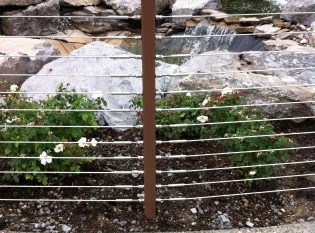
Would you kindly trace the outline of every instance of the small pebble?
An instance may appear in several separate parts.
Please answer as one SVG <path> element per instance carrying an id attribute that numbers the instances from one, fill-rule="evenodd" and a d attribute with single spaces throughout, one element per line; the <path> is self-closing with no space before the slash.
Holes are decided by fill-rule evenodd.
<path id="1" fill-rule="evenodd" d="M 193 214 L 197 214 L 197 209 L 195 208 L 191 208 L 190 210 Z"/>

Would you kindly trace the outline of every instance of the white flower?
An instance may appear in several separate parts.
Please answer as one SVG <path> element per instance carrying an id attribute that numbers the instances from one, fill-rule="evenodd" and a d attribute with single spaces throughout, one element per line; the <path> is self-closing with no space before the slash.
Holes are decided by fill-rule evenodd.
<path id="1" fill-rule="evenodd" d="M 59 144 L 55 146 L 54 151 L 57 153 L 63 152 L 64 148 L 64 145 L 63 144 Z"/>
<path id="2" fill-rule="evenodd" d="M 255 170 L 252 171 L 251 172 L 250 170 L 249 175 L 253 176 L 258 172 Z"/>
<path id="3" fill-rule="evenodd" d="M 88 142 L 87 144 L 87 139 L 84 137 L 82 137 L 78 142 L 79 147 L 84 148 L 89 146 Z"/>
<path id="4" fill-rule="evenodd" d="M 96 147 L 98 142 L 97 141 L 94 137 L 91 141 L 91 145 L 94 147 Z"/>
<path id="5" fill-rule="evenodd" d="M 103 95 L 102 91 L 94 91 L 93 95 L 92 96 L 93 100 L 94 99 L 102 98 L 103 96 Z"/>
<path id="6" fill-rule="evenodd" d="M 191 97 L 193 95 L 189 92 L 187 92 L 186 96 L 189 97 Z"/>
<path id="7" fill-rule="evenodd" d="M 7 119 L 6 122 L 7 124 L 11 124 L 13 122 L 11 120 Z"/>
<path id="8" fill-rule="evenodd" d="M 208 117 L 206 116 L 201 116 L 197 117 L 197 120 L 202 123 L 204 123 L 208 121 Z"/>
<path id="9" fill-rule="evenodd" d="M 211 97 L 206 98 L 202 103 L 202 106 L 206 106 L 211 100 Z"/>
<path id="10" fill-rule="evenodd" d="M 18 86 L 16 85 L 12 85 L 11 84 L 10 89 L 12 92 L 16 92 L 18 90 Z"/>
<path id="11" fill-rule="evenodd" d="M 221 93 L 222 96 L 224 96 L 228 94 L 233 93 L 233 90 L 231 88 L 227 87 L 223 89 Z"/>
<path id="12" fill-rule="evenodd" d="M 52 162 L 52 157 L 47 155 L 47 154 L 45 151 L 43 152 L 42 153 L 39 157 L 41 161 L 42 166 L 43 165 L 46 165 L 48 162 L 48 164 Z"/>

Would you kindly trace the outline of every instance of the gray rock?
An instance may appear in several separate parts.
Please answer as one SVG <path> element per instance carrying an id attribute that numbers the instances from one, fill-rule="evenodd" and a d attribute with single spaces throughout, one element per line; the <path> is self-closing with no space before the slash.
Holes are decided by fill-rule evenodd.
<path id="1" fill-rule="evenodd" d="M 71 6 L 95 6 L 101 3 L 103 1 L 99 0 L 60 0 L 60 4 Z"/>
<path id="2" fill-rule="evenodd" d="M 140 15 L 141 11 L 141 0 L 103 0 L 106 5 L 111 7 L 113 9 L 120 15 Z M 156 0 L 156 13 L 159 13 L 166 9 L 171 7 L 171 5 L 176 1 L 174 0 Z"/>
<path id="3" fill-rule="evenodd" d="M 288 48 L 292 52 L 269 54 L 265 53 L 259 54 L 244 54 L 240 57 L 236 55 L 219 55 L 213 56 L 213 52 L 204 53 L 203 55 L 209 54 L 209 56 L 196 56 L 178 68 L 177 73 L 209 73 L 209 75 L 191 75 L 173 81 L 171 89 L 180 90 L 210 89 L 212 88 L 221 89 L 227 87 L 234 88 L 240 87 L 249 89 L 245 91 L 247 102 L 251 104 L 257 104 L 283 102 L 293 102 L 314 101 L 315 89 L 313 86 L 305 87 L 301 86 L 295 87 L 291 85 L 310 84 L 315 84 L 315 72 L 313 69 L 297 70 L 287 70 L 288 68 L 307 67 L 315 67 L 315 58 L 314 49 L 296 46 Z M 313 103 L 301 104 L 279 105 L 261 106 L 260 109 L 269 117 L 274 118 L 289 117 L 308 116 L 315 115 L 315 107 Z M 257 72 L 248 72 L 248 70 L 257 70 Z M 253 87 L 265 87 L 256 89 Z M 280 71 L 274 70 L 275 69 L 280 69 Z"/>
<path id="4" fill-rule="evenodd" d="M 0 6 L 27 6 L 35 4 L 37 4 L 43 1 L 44 0 L 1 0 L 0 2 Z"/>
<path id="5" fill-rule="evenodd" d="M 291 12 L 315 12 L 315 1 L 313 0 L 288 0 L 282 12 L 284 13 Z M 304 24 L 309 26 L 315 19 L 315 14 L 299 14 L 295 15 L 289 14 L 285 14 L 281 16 L 286 20 L 292 22 Z"/>
<path id="6" fill-rule="evenodd" d="M 66 233 L 70 232 L 72 229 L 70 226 L 64 224 L 63 226 L 62 224 L 62 231 Z"/>
<path id="7" fill-rule="evenodd" d="M 239 23 L 243 25 L 254 26 L 258 25 L 260 21 L 259 20 L 259 19 L 255 17 L 250 17 L 252 18 L 241 18 L 239 21 Z"/>
<path id="8" fill-rule="evenodd" d="M 36 73 L 47 63 L 51 62 L 55 58 L 50 58 L 49 56 L 59 55 L 59 51 L 43 40 L 23 38 L 0 38 L 0 74 L 31 74 Z M 20 85 L 25 81 L 27 77 L 23 76 L 1 76 L 0 81 L 9 81 L 7 82 Z"/>
<path id="9" fill-rule="evenodd" d="M 281 30 L 282 29 L 278 27 L 274 27 L 273 24 L 266 24 L 264 25 L 260 25 L 255 28 L 254 32 L 255 34 L 259 33 L 257 34 L 262 34 L 264 35 L 259 35 L 259 37 L 272 38 L 270 37 Z"/>
<path id="10" fill-rule="evenodd" d="M 107 108 L 112 109 L 129 109 L 130 105 L 130 100 L 134 97 L 129 95 L 109 95 L 110 92 L 142 92 L 142 78 L 120 77 L 110 77 L 114 74 L 135 75 L 141 75 L 142 67 L 142 63 L 140 59 L 132 59 L 90 58 L 60 58 L 44 66 L 42 70 L 37 75 L 30 78 L 22 85 L 21 89 L 28 92 L 45 90 L 46 91 L 55 91 L 57 86 L 61 83 L 65 84 L 69 83 L 71 88 L 75 88 L 78 92 L 99 92 L 108 93 L 103 95 L 107 103 Z M 135 55 L 125 51 L 118 47 L 100 42 L 93 42 L 73 52 L 70 56 L 132 56 Z M 136 113 L 126 112 L 106 112 L 98 115 L 99 123 L 104 124 L 104 119 L 110 125 L 131 125 L 136 123 Z M 170 65 L 162 62 L 157 62 L 157 73 L 172 73 L 178 66 L 174 65 Z M 157 90 L 167 90 L 169 77 L 156 78 Z M 45 95 L 33 95 L 34 99 L 38 100 L 48 97 Z M 50 74 L 50 76 L 42 76 L 40 75 Z"/>
<path id="11" fill-rule="evenodd" d="M 219 219 L 220 222 L 225 223 L 229 223 L 230 222 L 229 218 L 228 218 L 224 215 L 219 215 L 218 219 Z"/>
<path id="12" fill-rule="evenodd" d="M 310 34 L 309 42 L 310 46 L 311 46 L 315 48 L 315 21 L 311 23 L 311 28 L 309 29 L 313 32 Z"/>
<path id="13" fill-rule="evenodd" d="M 251 227 L 249 228 L 253 228 L 255 224 L 250 221 L 246 221 L 246 226 Z"/>
<path id="14" fill-rule="evenodd" d="M 126 27 L 128 23 L 126 22 L 128 21 L 118 20 L 106 20 L 102 19 L 84 18 L 72 18 L 71 20 L 76 28 L 80 30 L 81 31 L 89 33 L 101 33 L 116 30 L 120 30 Z M 87 6 L 82 9 L 82 10 L 69 13 L 66 15 L 83 16 L 115 16 L 117 15 L 114 10 L 105 8 L 103 7 L 97 7 Z"/>
<path id="15" fill-rule="evenodd" d="M 2 31 L 5 35 L 16 36 L 43 36 L 56 33 L 57 31 L 57 27 L 59 23 L 59 19 L 53 18 L 30 18 L 25 17 L 21 18 L 0 18 L 0 27 Z M 32 5 L 28 7 L 24 10 L 8 11 L 3 13 L 3 15 L 8 16 L 59 16 L 59 12 L 60 8 L 59 4 L 59 0 L 48 0 L 36 5 Z"/>

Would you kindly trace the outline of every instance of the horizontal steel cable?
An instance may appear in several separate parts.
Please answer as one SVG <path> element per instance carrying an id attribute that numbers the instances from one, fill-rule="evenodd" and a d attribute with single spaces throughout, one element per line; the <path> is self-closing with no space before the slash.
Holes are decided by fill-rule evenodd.
<path id="1" fill-rule="evenodd" d="M 79 126 L 81 125 L 76 126 L 70 125 L 68 126 L 64 125 L 58 126 L 60 125 L 10 125 L 4 124 L 6 125 L 0 125 L 0 128 L 98 128 L 103 129 L 116 128 L 123 128 L 130 129 L 139 128 L 137 129 L 143 128 L 143 125 L 123 125 L 105 126 L 89 126 L 85 125 Z"/>
<path id="2" fill-rule="evenodd" d="M 8 198 L 6 199 L 0 198 L 0 202 L 66 202 L 64 203 L 69 202 L 115 202 L 119 203 L 128 202 L 144 202 L 144 199 L 31 199 L 19 198 L 21 199 L 15 198 Z"/>
<path id="3" fill-rule="evenodd" d="M 213 181 L 200 182 L 192 183 L 187 183 L 167 184 L 161 184 L 157 185 L 157 188 L 170 188 L 198 186 L 216 184 L 234 183 L 241 182 L 256 181 L 267 180 L 280 179 L 295 178 L 304 177 L 315 176 L 315 173 L 311 173 L 313 174 L 305 174 L 287 175 L 283 176 L 265 177 L 252 178 L 242 179 L 227 180 Z"/>
<path id="4" fill-rule="evenodd" d="M 123 156 L 107 157 L 103 157 L 91 156 L 89 157 L 53 157 L 54 160 L 143 160 L 144 157 L 142 156 Z M 36 157 L 32 156 L 21 156 L 17 157 L 13 156 L 0 156 L 0 159 L 8 159 L 29 160 L 27 159 L 31 160 L 35 159 L 38 160 L 39 158 L 39 156 Z"/>
<path id="5" fill-rule="evenodd" d="M 243 154 L 256 153 L 271 152 L 282 151 L 301 150 L 311 149 L 315 149 L 315 146 L 304 146 L 302 147 L 294 147 L 288 148 L 268 149 L 255 150 L 245 151 L 227 152 L 211 153 L 205 154 L 185 155 L 184 154 L 176 155 L 167 154 L 163 155 L 158 155 L 157 154 L 156 159 L 171 159 L 188 158 L 192 158 L 207 157 L 211 156 L 230 155 Z"/>
<path id="6" fill-rule="evenodd" d="M 221 34 L 201 35 L 180 35 L 162 36 L 164 35 L 156 36 L 157 41 L 158 40 L 171 39 L 197 39 L 204 38 L 223 37 L 235 37 L 254 36 L 258 36 L 283 35 L 287 35 L 285 36 L 292 35 L 306 34 L 310 34 L 315 33 L 311 31 L 289 32 L 285 32 L 279 31 L 281 32 L 267 33 L 253 33 L 233 34 Z"/>
<path id="7" fill-rule="evenodd" d="M 168 109 L 156 108 L 157 113 L 158 112 L 175 111 L 187 111 L 202 110 L 219 109 L 223 109 L 245 107 L 249 107 L 270 106 L 284 105 L 303 104 L 308 104 L 315 103 L 315 99 L 314 101 L 307 101 L 293 102 L 273 103 L 251 104 L 238 105 L 224 106 L 199 107 L 197 108 L 170 108 Z M 0 111 L 5 112 L 24 112 L 22 111 L 29 112 L 140 112 L 143 110 L 141 109 L 39 109 L 41 108 L 35 109 L 9 109 L 3 108 L 5 109 L 0 109 Z"/>
<path id="8" fill-rule="evenodd" d="M 0 58 L 2 57 L 7 58 L 5 57 L 22 58 L 29 58 L 27 57 L 36 58 L 65 58 L 69 59 L 76 58 L 94 58 L 111 59 L 141 59 L 142 57 L 142 55 L 115 55 L 107 56 L 103 55 L 85 56 L 80 55 L 78 56 L 68 55 L 70 56 L 54 55 L 22 55 L 0 54 Z"/>
<path id="9" fill-rule="evenodd" d="M 206 72 L 194 73 L 180 73 L 162 74 L 157 74 L 156 77 L 163 77 L 167 76 L 172 77 L 194 76 L 200 76 L 216 74 L 221 74 L 240 73 L 248 73 L 252 72 L 256 73 L 276 71 L 296 71 L 311 70 L 315 69 L 315 66 L 310 66 L 312 67 L 307 67 L 289 68 L 281 68 L 265 69 L 261 69 L 243 70 L 239 70 L 221 71 L 216 71 L 205 73 Z"/>
<path id="10" fill-rule="evenodd" d="M 258 33 L 236 34 L 223 34 L 201 35 L 183 35 L 161 36 L 156 36 L 156 40 L 171 39 L 192 39 L 202 38 L 223 37 L 234 37 L 255 36 L 260 36 L 281 35 L 287 35 L 285 36 L 292 35 L 307 34 L 311 34 L 314 32 L 308 31 L 303 31 L 299 32 L 286 32 L 264 33 Z M 114 40 L 127 40 L 125 39 L 142 40 L 141 36 L 91 36 L 87 38 L 93 39 Z M 68 36 L 45 36 L 37 35 L 39 36 L 33 35 L 35 36 L 0 36 L 0 38 L 30 38 L 51 39 L 58 39 L 60 40 L 65 39 L 70 37 Z M 71 36 L 71 38 L 84 39 L 86 39 L 86 36 Z"/>
<path id="11" fill-rule="evenodd" d="M 310 131 L 312 132 L 300 132 L 288 133 L 270 134 L 262 135 L 244 136 L 227 137 L 217 138 L 198 139 L 188 140 L 177 140 L 161 141 L 157 141 L 157 144 L 171 144 L 190 143 L 201 142 L 214 141 L 231 140 L 238 139 L 242 140 L 244 139 L 257 138 L 276 137 L 287 136 L 306 135 L 311 134 L 315 134 L 315 131 Z M 0 142 L 1 144 L 1 140 Z"/>
<path id="12" fill-rule="evenodd" d="M 0 78 L 2 76 L 10 76 L 14 77 L 19 76 L 30 76 L 49 77 L 91 77 L 110 78 L 141 78 L 142 76 L 142 74 L 137 75 L 133 74 L 116 74 L 102 75 L 84 74 L 21 74 L 23 73 L 19 74 L 15 73 L 16 74 L 12 74 L 6 73 L 8 74 L 0 74 Z"/>
<path id="13" fill-rule="evenodd" d="M 311 116 L 307 117 L 294 117 L 282 118 L 266 119 L 268 118 L 263 119 L 253 120 L 235 121 L 217 122 L 204 123 L 188 124 L 179 124 L 161 125 L 157 125 L 157 128 L 174 128 L 183 127 L 202 126 L 218 125 L 223 124 L 237 124 L 241 123 L 268 122 L 282 121 L 295 120 L 302 120 L 315 119 L 315 116 Z"/>
<path id="14" fill-rule="evenodd" d="M 50 39 L 54 39 L 61 40 L 69 38 L 74 39 L 94 39 L 113 40 L 127 40 L 125 39 L 141 40 L 141 36 L 87 36 L 71 36 L 71 37 L 64 35 L 66 36 L 59 36 L 55 35 L 47 36 L 38 35 L 28 36 L 8 36 L 0 35 L 0 39 L 3 38 L 9 38 L 13 39 L 24 38 L 31 38 Z"/>
<path id="15" fill-rule="evenodd" d="M 129 19 L 141 19 L 141 15 L 127 16 L 129 15 L 110 15 L 106 16 L 88 15 L 81 16 L 71 15 L 0 15 L 0 18 L 51 18 L 56 19 L 54 18 L 60 19 L 58 18 L 69 19 L 88 19 L 86 18 L 93 19 L 107 19 L 111 20 L 118 19 L 124 20 L 124 19 L 128 20 Z"/>
<path id="16" fill-rule="evenodd" d="M 297 71 L 310 70 L 315 69 L 315 65 L 310 67 L 286 68 L 261 69 L 241 70 L 221 71 L 217 71 L 206 73 L 180 73 L 160 74 L 156 74 L 157 79 L 158 78 L 167 77 L 167 76 L 171 77 L 196 76 L 200 76 L 216 74 L 220 74 L 241 73 L 257 72 L 280 71 Z M 79 74 L 70 74 L 72 75 L 66 74 L 10 74 L 6 73 L 8 74 L 0 74 L 0 76 L 10 76 L 14 77 L 19 76 L 29 76 L 50 77 L 65 77 L 63 76 L 70 77 L 90 77 L 109 78 L 142 78 L 142 74 L 137 75 L 131 74 L 117 74 L 103 75 L 83 74 L 85 75 Z"/>
<path id="17" fill-rule="evenodd" d="M 198 54 L 181 54 L 161 55 L 156 55 L 157 60 L 158 59 L 171 58 L 186 58 L 203 57 L 207 57 L 223 55 L 243 55 L 245 54 L 250 55 L 259 54 L 257 55 L 272 54 L 279 54 L 277 53 L 283 54 L 287 54 L 285 53 L 292 54 L 298 53 L 301 54 L 314 54 L 315 52 L 315 50 L 299 51 L 281 50 L 278 50 L 274 51 L 252 51 L 232 52 L 210 52 Z"/>
<path id="18" fill-rule="evenodd" d="M 216 138 L 199 139 L 189 140 L 173 140 L 165 141 L 157 140 L 156 143 L 159 144 L 173 144 L 186 143 L 201 142 L 212 141 L 229 140 L 240 139 L 240 140 L 252 138 L 257 138 L 274 137 L 289 136 L 298 135 L 302 135 L 315 134 L 315 131 L 312 131 L 308 132 L 301 132 L 287 133 L 271 134 L 263 135 L 241 136 L 230 137 Z M 72 142 L 66 141 L 68 142 L 58 141 L 0 141 L 0 144 L 79 144 L 79 142 Z M 103 142 L 105 141 L 99 141 L 98 144 L 113 145 L 143 144 L 143 141 L 114 141 L 108 142 L 110 141 Z M 88 144 L 92 144 L 89 141 Z"/>
<path id="19" fill-rule="evenodd" d="M 230 90 L 233 91 L 255 90 L 266 89 L 280 88 L 293 87 L 314 87 L 315 85 L 315 84 L 310 84 L 304 83 L 306 84 L 290 84 L 284 85 L 266 86 L 262 86 L 242 87 L 229 87 Z M 195 93 L 206 93 L 217 92 L 221 92 L 225 90 L 224 88 L 212 88 L 214 89 L 210 89 L 190 90 L 164 91 L 158 91 L 157 93 L 162 95 L 169 94 L 176 94 Z M 1 91 L 0 93 L 1 95 Z"/>
<path id="20" fill-rule="evenodd" d="M 167 16 L 163 15 L 157 15 L 156 18 L 159 19 L 165 19 L 188 18 L 207 18 L 213 16 L 219 15 L 220 16 L 223 14 L 227 16 L 227 17 L 247 16 L 268 16 L 287 15 L 297 15 L 306 14 L 304 15 L 311 14 L 315 14 L 315 12 L 306 11 L 296 12 L 275 12 L 263 13 L 265 12 L 257 13 L 247 13 L 233 14 L 229 14 L 224 12 L 216 11 L 218 12 L 208 15 L 210 14 L 200 15 L 171 15 Z"/>
<path id="21" fill-rule="evenodd" d="M 310 84 L 307 83 L 303 84 L 291 84 L 283 85 L 269 86 L 237 87 L 232 87 L 228 88 L 233 91 L 242 90 L 253 90 L 278 88 L 289 87 L 314 87 L 315 85 L 315 84 Z M 100 92 L 70 92 L 72 91 L 66 92 L 46 92 L 42 91 L 40 92 L 36 92 L 16 91 L 18 92 L 10 91 L 0 91 L 0 94 L 6 95 L 11 94 L 27 94 L 31 95 L 38 94 L 65 94 L 69 95 L 80 94 L 100 94 Z M 212 89 L 188 90 L 168 91 L 157 91 L 157 94 L 165 95 L 166 94 L 174 94 L 195 93 L 204 93 L 219 92 L 224 91 L 224 88 L 214 88 Z M 142 95 L 142 92 L 113 92 L 105 93 L 107 92 L 102 92 L 103 95 Z"/>
<path id="22" fill-rule="evenodd" d="M 140 95 L 143 93 L 141 92 L 108 92 L 110 93 L 104 92 L 73 92 L 69 91 L 63 92 L 42 92 L 44 91 L 38 92 L 34 92 L 16 91 L 18 92 L 10 91 L 0 91 L 0 94 L 4 95 L 13 94 L 20 94 L 25 95 L 25 94 L 29 95 L 40 94 L 57 94 L 70 95 L 83 94 L 87 95 L 88 94 L 95 94 L 112 95 Z"/>
<path id="23" fill-rule="evenodd" d="M 22 144 L 79 144 L 79 142 L 60 141 L 0 141 L 0 144 L 17 144 L 15 143 Z M 128 145 L 143 144 L 143 141 L 98 141 L 97 144 L 104 145 Z M 91 144 L 91 142 L 86 142 L 86 144 Z"/>
<path id="24" fill-rule="evenodd" d="M 0 112 L 133 112 L 133 113 L 142 111 L 142 109 L 137 110 L 131 109 L 43 109 L 37 108 L 39 109 L 0 109 Z"/>
<path id="25" fill-rule="evenodd" d="M 63 171 L 0 171 L 0 174 L 100 174 L 98 175 L 104 174 L 108 174 L 123 175 L 142 174 L 145 172 L 141 171 L 135 170 L 133 171 L 101 171 L 97 172 L 93 171 L 81 171 L 77 172 Z"/>
<path id="26" fill-rule="evenodd" d="M 304 104 L 308 104 L 315 103 L 315 100 L 311 101 L 306 101 L 288 102 L 273 103 L 249 104 L 238 105 L 220 106 L 203 107 L 191 108 L 186 107 L 182 108 L 171 108 L 167 109 L 157 108 L 156 110 L 157 112 L 174 111 L 188 111 L 201 110 L 220 109 L 238 108 L 240 107 L 242 108 L 247 107 L 251 107 L 270 106 L 285 105 Z"/>
<path id="27" fill-rule="evenodd" d="M 137 20 L 141 19 L 141 15 L 136 15 L 132 16 L 126 15 L 110 15 L 106 16 L 88 15 L 81 16 L 73 15 L 0 15 L 0 18 L 55 18 L 76 19 L 84 19 L 88 18 L 93 19 L 107 19 L 111 20 L 116 19 L 137 19 Z M 258 13 L 254 13 L 234 14 L 230 14 L 218 11 L 219 14 L 223 13 L 228 16 L 254 16 L 275 15 L 293 15 L 310 14 L 314 14 L 315 12 L 306 11 L 294 12 L 277 12 L 263 13 L 265 12 Z M 207 17 L 212 16 L 210 15 L 172 15 L 168 16 L 162 15 L 156 15 L 157 20 L 158 19 L 177 18 L 200 18 Z M 212 15 L 217 15 L 217 13 L 213 13 Z"/>
<path id="28" fill-rule="evenodd" d="M 93 185 L 90 186 L 80 185 L 41 185 L 0 185 L 0 189 L 3 188 L 68 188 L 80 188 L 86 189 L 84 188 L 99 189 L 105 189 L 109 188 L 120 189 L 143 189 L 144 187 L 144 185 L 111 185 L 113 186 L 107 185 L 101 185 L 97 186 Z"/>
<path id="29" fill-rule="evenodd" d="M 209 53 L 193 54 L 183 54 L 161 55 L 156 55 L 157 60 L 158 59 L 171 58 L 178 58 L 197 57 L 195 56 L 202 57 L 206 57 L 222 55 L 233 55 L 250 54 L 248 55 L 255 54 L 261 55 L 264 54 L 279 54 L 277 53 L 283 54 L 290 53 L 288 54 L 300 53 L 307 54 L 311 54 L 315 53 L 315 49 L 314 51 L 306 50 L 308 51 L 299 51 L 281 50 L 277 50 L 275 51 L 253 51 L 231 52 L 213 52 Z M 29 57 L 44 58 L 64 58 L 68 59 L 77 58 L 91 58 L 112 59 L 141 59 L 143 55 L 116 55 L 106 56 L 102 55 L 86 56 L 75 56 L 71 55 L 67 56 L 57 55 L 20 55 L 0 54 L 0 57 L 4 57 L 25 58 Z"/>
<path id="30" fill-rule="evenodd" d="M 265 118 L 266 119 L 251 120 L 237 121 L 215 122 L 206 123 L 186 124 L 180 124 L 160 125 L 156 125 L 157 128 L 176 128 L 185 127 L 206 126 L 215 125 L 228 124 L 232 124 L 262 122 L 272 122 L 279 121 L 298 120 L 302 120 L 315 119 L 315 116 L 309 116 L 307 117 L 294 117 L 269 119 Z M 6 124 L 4 125 L 0 125 L 0 128 L 102 128 L 134 128 L 139 128 L 139 129 L 143 128 L 143 125 L 137 125 L 133 126 L 129 125 L 104 126 L 89 126 L 85 125 L 79 126 L 69 126 L 45 125 L 10 125 Z"/>
<path id="31" fill-rule="evenodd" d="M 157 170 L 156 174 L 175 174 L 192 173 L 196 173 L 213 171 L 232 170 L 242 169 L 251 168 L 271 167 L 276 166 L 282 166 L 295 165 L 306 164 L 315 163 L 315 160 L 311 160 L 309 161 L 288 162 L 279 163 L 267 164 L 263 164 L 249 165 L 239 166 L 223 167 L 219 167 L 202 169 L 184 170 L 185 169 L 177 170 Z"/>
<path id="32" fill-rule="evenodd" d="M 157 202 L 174 201 L 181 201 L 196 200 L 200 200 L 216 198 L 229 197 L 243 196 L 252 195 L 266 194 L 273 193 L 279 193 L 297 191 L 302 191 L 311 190 L 315 189 L 315 187 L 305 187 L 303 188 L 299 188 L 285 189 L 271 190 L 267 191 L 249 192 L 240 193 L 228 194 L 216 195 L 210 196 L 192 197 L 186 197 L 168 198 L 156 198 Z"/>

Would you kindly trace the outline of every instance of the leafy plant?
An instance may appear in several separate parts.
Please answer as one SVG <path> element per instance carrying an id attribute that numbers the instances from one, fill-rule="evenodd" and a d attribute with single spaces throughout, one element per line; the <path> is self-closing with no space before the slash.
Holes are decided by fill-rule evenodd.
<path id="1" fill-rule="evenodd" d="M 35 101 L 23 95 L 17 93 L 7 94 L 3 96 L 3 100 L 0 104 L 1 109 L 9 109 L 0 115 L 0 124 L 6 126 L 1 129 L 0 141 L 18 141 L 22 143 L 15 143 L 0 144 L 0 154 L 12 157 L 38 157 L 38 159 L 10 159 L 9 164 L 12 171 L 26 171 L 31 173 L 23 174 L 6 174 L 5 178 L 19 183 L 21 179 L 30 180 L 35 180 L 45 185 L 60 178 L 56 175 L 49 176 L 46 174 L 36 172 L 49 171 L 80 171 L 81 165 L 92 161 L 87 159 L 80 160 L 60 159 L 60 157 L 82 157 L 87 155 L 88 147 L 92 145 L 96 146 L 97 143 L 94 138 L 90 143 L 83 136 L 89 134 L 94 130 L 93 127 L 89 128 L 77 127 L 65 128 L 50 127 L 53 126 L 97 126 L 97 122 L 95 114 L 91 111 L 77 111 L 80 110 L 92 110 L 100 107 L 106 105 L 106 101 L 99 96 L 94 99 L 89 99 L 86 95 L 74 93 L 74 89 L 70 90 L 61 84 L 57 89 L 57 94 L 40 101 Z M 12 85 L 10 89 L 14 92 L 18 91 L 17 85 Z M 68 142 L 77 142 L 80 138 L 80 144 L 72 144 Z M 17 127 L 20 125 L 29 126 L 31 127 Z M 30 109 L 26 111 L 16 109 Z M 5 89 L 5 84 L 0 89 Z M 37 142 L 47 142 L 49 143 L 35 143 Z M 59 144 L 49 142 L 61 142 Z M 35 142 L 33 143 L 23 143 L 24 142 Z"/>
<path id="2" fill-rule="evenodd" d="M 268 136 L 275 134 L 274 127 L 266 121 L 262 113 L 257 109 L 244 107 L 246 99 L 243 93 L 234 92 L 226 87 L 221 93 L 215 92 L 209 95 L 203 94 L 179 94 L 171 95 L 161 99 L 156 102 L 157 113 L 156 118 L 157 124 L 161 125 L 182 124 L 194 124 L 197 126 L 184 127 L 186 126 L 172 128 L 170 127 L 157 128 L 157 136 L 162 139 L 188 139 L 211 138 L 222 138 L 218 141 L 228 152 L 234 152 L 229 157 L 231 164 L 235 166 L 247 166 L 267 164 L 280 162 L 288 160 L 288 152 L 274 149 L 286 148 L 294 146 L 293 141 L 286 137 L 280 137 Z M 277 168 L 270 166 L 261 166 L 263 167 L 247 168 L 241 169 L 243 175 L 248 178 L 268 176 L 275 172 Z M 142 108 L 142 97 L 136 97 L 131 101 L 131 106 L 136 109 Z M 191 110 L 177 111 L 162 110 L 171 108 L 194 108 Z M 264 150 L 264 152 L 238 153 L 248 151 L 259 151 Z M 139 121 L 142 121 L 140 113 Z M 207 125 L 202 123 L 213 123 Z"/>

